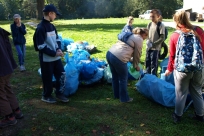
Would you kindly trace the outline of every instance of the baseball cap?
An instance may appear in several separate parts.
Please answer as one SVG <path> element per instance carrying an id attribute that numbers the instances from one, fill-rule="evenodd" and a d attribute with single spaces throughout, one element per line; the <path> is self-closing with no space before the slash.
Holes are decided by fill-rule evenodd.
<path id="1" fill-rule="evenodd" d="M 16 18 L 20 18 L 22 17 L 18 14 L 14 14 L 13 18 L 16 19 Z"/>
<path id="2" fill-rule="evenodd" d="M 46 4 L 43 10 L 43 12 L 55 12 L 57 16 L 58 15 L 61 15 L 57 10 L 55 6 L 52 4 L 48 4 L 47 6 Z"/>

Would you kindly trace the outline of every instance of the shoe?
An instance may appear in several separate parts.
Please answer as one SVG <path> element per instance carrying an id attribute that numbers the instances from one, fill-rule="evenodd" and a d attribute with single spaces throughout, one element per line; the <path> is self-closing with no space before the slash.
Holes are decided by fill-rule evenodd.
<path id="1" fill-rule="evenodd" d="M 195 116 L 192 118 L 199 121 L 204 122 L 204 117 L 202 116 L 197 115 L 195 111 L 194 114 L 195 112 Z"/>
<path id="2" fill-rule="evenodd" d="M 56 101 L 56 99 L 51 96 L 49 97 L 45 97 L 43 95 L 41 100 L 44 102 L 51 103 L 55 103 Z"/>
<path id="3" fill-rule="evenodd" d="M 124 103 L 128 103 L 133 101 L 133 98 L 129 98 L 129 100 L 125 102 L 121 102 Z"/>
<path id="4" fill-rule="evenodd" d="M 69 99 L 65 97 L 65 96 L 61 94 L 57 94 L 56 97 L 57 98 L 61 101 L 64 102 L 68 102 L 69 100 Z"/>
<path id="5" fill-rule="evenodd" d="M 177 123 L 181 121 L 181 116 L 179 116 L 174 113 L 173 112 L 172 116 L 174 123 Z"/>
<path id="6" fill-rule="evenodd" d="M 0 124 L 0 128 L 2 128 L 6 127 L 10 125 L 14 125 L 18 122 L 17 121 L 15 117 L 9 117 L 11 118 L 6 118 L 2 120 L 1 120 Z"/>
<path id="7" fill-rule="evenodd" d="M 25 67 L 22 65 L 21 64 L 19 68 L 20 72 L 21 72 L 25 71 Z"/>
<path id="8" fill-rule="evenodd" d="M 22 65 L 23 71 L 26 71 L 26 69 L 24 65 Z"/>
<path id="9" fill-rule="evenodd" d="M 24 116 L 21 111 L 22 110 L 16 110 L 18 111 L 14 111 L 14 115 L 16 119 L 20 119 L 24 117 Z"/>

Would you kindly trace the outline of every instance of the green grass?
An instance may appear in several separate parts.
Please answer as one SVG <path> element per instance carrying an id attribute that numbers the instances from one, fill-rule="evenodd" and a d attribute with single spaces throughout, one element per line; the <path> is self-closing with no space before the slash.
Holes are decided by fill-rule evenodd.
<path id="1" fill-rule="evenodd" d="M 111 135 L 120 136 L 130 136 L 128 135 L 139 136 L 148 135 L 159 136 L 198 136 L 203 134 L 204 125 L 189 118 L 189 115 L 193 113 L 193 108 L 191 108 L 184 114 L 182 122 L 176 125 L 172 123 L 171 114 L 174 109 L 164 107 L 147 99 L 134 89 L 135 82 L 129 82 L 128 91 L 130 96 L 134 98 L 134 102 L 123 104 L 113 98 L 112 90 L 110 85 L 103 83 L 85 87 L 80 86 L 76 94 L 69 97 L 70 102 L 66 104 L 59 102 L 55 104 L 47 104 L 40 101 L 42 92 L 42 83 L 41 79 L 38 75 L 37 71 L 39 67 L 38 53 L 34 51 L 32 43 L 32 36 L 34 32 L 33 28 L 27 26 L 28 33 L 26 36 L 27 41 L 26 58 L 26 64 L 27 71 L 22 73 L 15 69 L 12 79 L 12 83 L 13 89 L 19 100 L 20 105 L 25 117 L 24 119 L 20 120 L 16 126 L 6 128 L 0 130 L 0 134 L 4 135 L 25 136 L 107 136 Z M 71 38 L 77 41 L 81 41 L 85 40 L 92 44 L 96 45 L 99 51 L 91 56 L 104 60 L 107 51 L 117 40 L 117 34 L 119 33 L 126 22 L 126 19 L 122 18 L 107 18 L 109 19 L 59 20 L 55 21 L 54 23 L 59 33 L 62 33 L 63 38 Z M 147 26 L 148 21 L 137 19 L 135 19 L 134 26 L 143 27 Z M 2 27 L 10 31 L 9 24 L 10 22 L 0 22 L 1 26 Z M 144 62 L 145 56 L 145 47 L 144 45 L 141 61 Z M 169 27 L 169 36 L 174 30 Z M 13 51 L 16 61 L 17 59 L 16 52 L 14 49 Z M 165 41 L 168 43 L 169 38 Z"/>

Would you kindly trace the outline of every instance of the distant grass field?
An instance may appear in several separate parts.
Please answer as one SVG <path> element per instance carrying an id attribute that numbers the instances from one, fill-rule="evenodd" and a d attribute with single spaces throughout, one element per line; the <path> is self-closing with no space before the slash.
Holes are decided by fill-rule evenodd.
<path id="1" fill-rule="evenodd" d="M 26 48 L 26 65 L 27 71 L 22 73 L 17 70 L 13 73 L 12 84 L 13 89 L 19 100 L 20 105 L 25 117 L 24 119 L 18 121 L 17 125 L 8 128 L 0 129 L 0 135 L 25 136 L 108 136 L 112 135 L 117 136 L 143 136 L 147 135 L 158 136 L 198 136 L 203 135 L 204 124 L 193 120 L 189 117 L 194 111 L 191 106 L 183 116 L 183 119 L 181 123 L 176 125 L 172 123 L 171 114 L 174 110 L 173 108 L 167 108 L 149 100 L 135 90 L 135 85 L 136 81 L 129 82 L 128 89 L 129 95 L 135 99 L 132 103 L 121 103 L 113 97 L 111 86 L 105 83 L 101 83 L 85 87 L 81 85 L 75 95 L 69 96 L 70 102 L 65 104 L 60 102 L 53 104 L 48 104 L 41 102 L 42 86 L 42 82 L 40 77 L 37 72 L 39 67 L 38 53 L 34 51 L 32 37 L 35 29 L 27 25 L 27 33 L 26 37 L 27 41 Z M 107 19 L 89 19 L 67 20 L 56 20 L 54 23 L 59 33 L 61 33 L 64 38 L 71 38 L 75 41 L 86 41 L 97 46 L 98 52 L 90 56 L 105 60 L 105 55 L 107 51 L 117 40 L 117 35 L 126 23 L 126 18 L 109 18 Z M 135 27 L 146 27 L 149 21 L 145 20 L 135 19 L 134 24 Z M 13 22 L 4 21 L 0 21 L 0 26 L 10 31 L 9 24 Z M 144 43 L 143 53 L 141 58 L 141 62 L 144 62 L 145 58 L 145 45 Z M 170 36 L 174 29 L 168 28 Z M 13 50 L 16 61 L 17 59 L 16 51 Z M 169 40 L 169 36 L 166 42 L 167 44 Z M 29 21 L 23 21 L 24 23 Z"/>

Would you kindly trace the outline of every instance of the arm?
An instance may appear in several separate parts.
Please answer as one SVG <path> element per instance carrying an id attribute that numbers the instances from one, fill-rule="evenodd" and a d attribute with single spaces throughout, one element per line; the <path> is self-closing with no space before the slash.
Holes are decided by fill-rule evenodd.
<path id="1" fill-rule="evenodd" d="M 56 39 L 58 47 L 57 50 L 60 49 L 61 49 L 61 42 L 56 29 L 55 27 Z"/>
<path id="2" fill-rule="evenodd" d="M 143 40 L 142 39 L 138 39 L 134 41 L 134 45 L 133 60 L 133 64 L 134 68 L 137 68 L 140 61 L 140 59 L 142 52 Z"/>
<path id="3" fill-rule="evenodd" d="M 162 44 L 162 43 L 165 39 L 165 35 L 163 34 L 161 34 L 159 38 L 159 39 L 154 42 L 153 41 L 152 47 L 154 48 L 161 44 Z"/>
<path id="4" fill-rule="evenodd" d="M 16 29 L 16 28 L 15 24 L 11 24 L 10 27 L 13 39 L 14 40 L 18 33 Z"/>
<path id="5" fill-rule="evenodd" d="M 24 24 L 22 23 L 20 27 L 19 28 L 20 32 L 24 35 L 27 33 L 26 30 L 26 28 Z"/>
<path id="6" fill-rule="evenodd" d="M 46 32 L 44 28 L 43 27 L 39 27 L 38 29 L 37 27 L 36 36 L 36 41 L 38 48 L 40 51 L 41 52 L 50 56 L 55 57 L 56 55 L 56 51 L 51 50 L 46 44 L 45 42 L 46 38 Z"/>
<path id="7" fill-rule="evenodd" d="M 169 76 L 168 75 L 174 70 L 174 64 L 176 52 L 176 48 L 179 35 L 178 33 L 173 33 L 170 38 L 169 44 L 170 48 L 169 54 L 169 58 L 167 70 L 165 73 L 165 75 Z"/>

